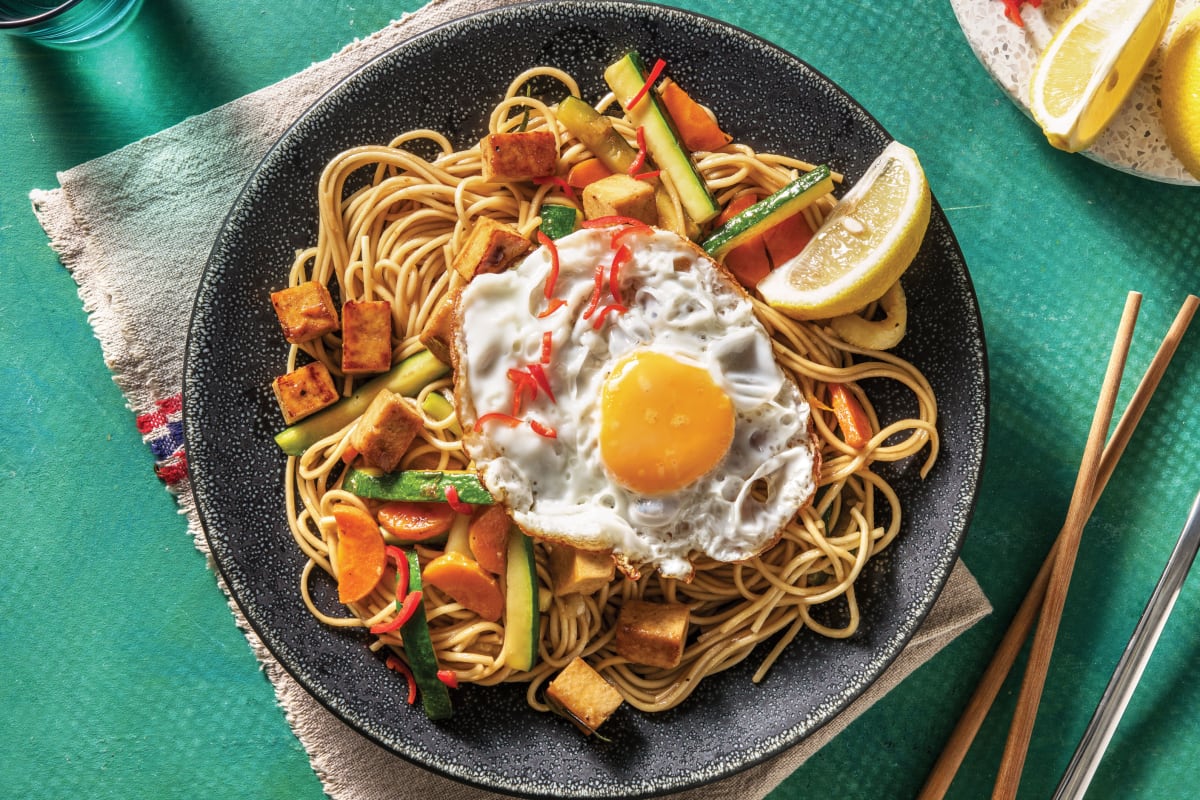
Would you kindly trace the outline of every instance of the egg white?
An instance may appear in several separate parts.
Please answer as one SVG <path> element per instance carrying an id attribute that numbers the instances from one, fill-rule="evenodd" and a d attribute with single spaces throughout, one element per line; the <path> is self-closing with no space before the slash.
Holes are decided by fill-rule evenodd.
<path id="1" fill-rule="evenodd" d="M 628 311 L 608 314 L 598 329 L 583 315 L 594 290 L 596 266 L 612 263 L 612 229 L 583 229 L 556 241 L 560 270 L 553 292 L 567 304 L 545 317 L 545 285 L 551 271 L 550 251 L 543 246 L 507 272 L 476 276 L 461 292 L 453 343 L 457 408 L 467 434 L 464 444 L 489 490 L 506 506 L 515 522 L 532 535 L 590 550 L 611 549 L 627 574 L 651 567 L 668 577 L 690 579 L 697 553 L 727 562 L 750 558 L 775 542 L 782 528 L 814 494 L 817 456 L 810 432 L 810 410 L 798 389 L 776 364 L 768 335 L 755 316 L 751 303 L 726 272 L 687 240 L 659 229 L 624 236 L 634 255 L 620 270 L 620 293 Z M 683 489 L 648 497 L 621 486 L 608 472 L 600 457 L 600 399 L 603 384 L 620 358 L 640 349 L 654 350 L 703 367 L 732 401 L 735 417 L 733 442 L 717 467 Z M 544 332 L 552 335 L 552 354 L 546 370 L 554 400 L 542 392 L 522 409 L 521 417 L 554 429 L 556 439 L 536 434 L 528 424 L 474 423 L 485 413 L 511 411 L 514 386 L 507 372 L 541 361 Z"/>

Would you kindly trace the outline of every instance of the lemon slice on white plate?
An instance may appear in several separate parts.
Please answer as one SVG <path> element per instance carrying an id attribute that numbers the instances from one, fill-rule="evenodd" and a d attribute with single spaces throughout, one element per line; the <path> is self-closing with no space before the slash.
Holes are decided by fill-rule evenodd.
<path id="1" fill-rule="evenodd" d="M 927 180 L 914 150 L 894 140 L 884 149 L 859 180 L 834 207 L 812 239 L 799 254 L 778 266 L 758 283 L 757 290 L 769 305 L 796 319 L 824 319 L 851 313 L 880 298 L 900 277 L 918 252 L 929 222 L 932 202 Z"/>
<path id="2" fill-rule="evenodd" d="M 1039 59 L 1032 76 L 1030 107 L 1032 114 L 1053 146 L 1071 152 L 1087 149 L 1107 126 L 1125 101 L 1162 40 L 1174 7 L 1174 0 L 1089 0 L 1074 12 L 1056 32 Z"/>
<path id="3" fill-rule="evenodd" d="M 1168 142 L 1174 152 L 1193 177 L 1200 179 L 1200 7 L 1183 17 L 1173 32 L 1165 55 L 1162 88 L 1162 116 Z"/>
<path id="4" fill-rule="evenodd" d="M 1083 4 L 1083 0 L 1044 0 L 1038 8 L 1028 3 L 1022 6 L 1023 26 L 1019 26 L 1004 17 L 1004 4 L 993 0 L 950 0 L 950 4 L 969 45 L 990 75 L 1021 111 L 1033 118 L 1030 107 L 1032 76 L 1039 57 L 1055 34 Z M 1160 111 L 1159 89 L 1163 75 L 1163 41 L 1136 83 L 1130 95 L 1105 130 L 1082 155 L 1102 165 L 1151 180 L 1189 186 L 1200 185 L 1200 180 L 1190 175 L 1168 144 Z M 1200 0 L 1175 0 L 1172 25 L 1200 5 Z"/>

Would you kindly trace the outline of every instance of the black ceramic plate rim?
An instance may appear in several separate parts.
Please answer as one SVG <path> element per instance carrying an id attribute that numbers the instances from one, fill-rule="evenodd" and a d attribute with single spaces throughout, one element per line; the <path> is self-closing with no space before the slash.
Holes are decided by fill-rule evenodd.
<path id="1" fill-rule="evenodd" d="M 404 735 L 381 731 L 351 709 L 293 654 L 278 650 L 277 631 L 264 622 L 259 610 L 238 591 L 239 572 L 227 556 L 223 532 L 217 533 L 210 523 L 220 516 L 220 496 L 207 485 L 209 465 L 196 458 L 190 461 L 196 508 L 216 564 L 252 629 L 292 677 L 330 711 L 367 737 L 408 760 L 455 779 L 484 788 L 533 796 L 651 796 L 701 785 L 757 764 L 805 738 L 857 698 L 897 657 L 930 610 L 955 561 L 974 506 L 986 437 L 987 394 L 986 361 L 982 324 L 960 251 L 935 199 L 934 204 L 935 225 L 942 225 L 944 254 L 961 267 L 961 289 L 966 292 L 965 323 L 978 340 L 973 343 L 980 381 L 974 388 L 976 407 L 968 409 L 979 432 L 969 444 L 968 467 L 957 501 L 954 534 L 942 550 L 923 588 L 922 601 L 903 617 L 893 637 L 862 664 L 862 671 L 829 701 L 798 716 L 790 728 L 720 753 L 688 774 L 593 776 L 586 784 L 529 779 L 489 768 L 478 768 L 412 744 Z M 285 151 L 288 143 L 325 104 L 359 82 L 372 80 L 373 68 L 432 38 L 464 30 L 492 17 L 560 10 L 568 14 L 583 14 L 588 4 L 549 0 L 494 9 L 440 25 L 389 50 L 333 87 L 289 128 L 258 166 L 226 218 L 198 291 L 187 343 L 184 424 L 190 452 L 198 431 L 195 410 L 204 406 L 196 371 L 196 353 L 204 348 L 203 324 L 214 264 L 221 256 L 221 243 L 268 166 Z M 688 23 L 719 28 L 776 57 L 795 62 L 881 132 L 883 127 L 825 75 L 769 42 L 711 17 L 635 1 L 602 4 L 609 12 L 660 16 L 668 26 Z"/>

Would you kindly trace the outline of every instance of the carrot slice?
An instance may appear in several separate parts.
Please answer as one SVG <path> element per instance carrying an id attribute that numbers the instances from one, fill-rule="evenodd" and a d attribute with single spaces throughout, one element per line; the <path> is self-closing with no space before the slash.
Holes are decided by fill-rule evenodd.
<path id="1" fill-rule="evenodd" d="M 490 572 L 497 575 L 504 574 L 505 570 L 509 531 L 511 522 L 502 505 L 491 505 L 486 507 L 472 518 L 469 528 L 469 547 L 478 564 Z"/>
<path id="2" fill-rule="evenodd" d="M 870 441 L 872 434 L 871 422 L 859 401 L 844 384 L 829 384 L 829 390 L 831 404 L 844 440 L 847 444 L 856 449 L 862 448 Z"/>
<path id="3" fill-rule="evenodd" d="M 441 590 L 463 606 L 479 615 L 482 619 L 494 622 L 501 618 L 504 608 L 504 598 L 500 587 L 495 578 L 476 562 L 459 552 L 447 552 L 427 564 L 422 572 L 422 578 L 425 583 Z"/>
<path id="4" fill-rule="evenodd" d="M 731 142 L 732 136 L 723 131 L 715 120 L 701 105 L 697 103 L 677 84 L 668 79 L 663 84 L 660 90 L 660 96 L 672 120 L 675 124 L 685 147 L 692 151 L 713 151 Z"/>
<path id="5" fill-rule="evenodd" d="M 771 271 L 771 263 L 762 237 L 755 237 L 725 254 L 723 263 L 742 285 L 749 289 L 753 289 L 757 283 Z M 718 226 L 755 203 L 759 199 L 754 193 L 746 193 L 733 198 L 715 221 Z"/>
<path id="6" fill-rule="evenodd" d="M 424 541 L 447 533 L 452 525 L 455 513 L 454 509 L 445 503 L 425 502 L 393 501 L 385 504 L 379 508 L 376 515 L 380 526 L 390 535 L 401 542 L 413 542 Z"/>
<path id="7" fill-rule="evenodd" d="M 581 189 L 598 180 L 613 175 L 612 171 L 597 158 L 591 158 L 580 162 L 571 167 L 567 176 L 567 184 L 573 187 Z"/>
<path id="8" fill-rule="evenodd" d="M 333 509 L 338 531 L 336 550 L 338 570 L 338 589 L 339 601 L 345 604 L 359 602 L 371 593 L 382 578 L 387 560 L 384 540 L 375 519 L 367 512 L 355 506 L 347 504 L 337 504 Z"/>
<path id="9" fill-rule="evenodd" d="M 774 265 L 779 265 L 792 258 L 802 250 L 813 237 L 813 232 L 802 212 L 787 218 L 767 230 L 762 237 L 771 261 Z"/>

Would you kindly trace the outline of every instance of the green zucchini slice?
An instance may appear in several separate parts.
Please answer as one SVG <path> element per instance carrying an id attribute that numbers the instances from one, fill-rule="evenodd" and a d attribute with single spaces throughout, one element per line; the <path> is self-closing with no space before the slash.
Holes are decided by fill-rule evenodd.
<path id="1" fill-rule="evenodd" d="M 351 395 L 279 432 L 274 438 L 278 446 L 289 456 L 300 456 L 314 443 L 342 429 L 363 413 L 381 389 L 386 388 L 395 393 L 414 397 L 424 386 L 446 374 L 450 368 L 427 351 L 422 350 L 405 359 L 387 372 L 360 385 Z"/>
<path id="2" fill-rule="evenodd" d="M 732 249 L 754 237 L 762 234 L 775 225 L 801 211 L 817 199 L 833 191 L 833 181 L 828 165 L 821 165 L 800 177 L 736 215 L 714 231 L 700 246 L 714 258 L 719 258 Z"/>
<path id="3" fill-rule="evenodd" d="M 461 503 L 477 505 L 494 503 L 494 499 L 473 471 L 447 470 L 403 470 L 386 474 L 376 469 L 356 467 L 348 469 L 343 485 L 344 490 L 364 499 L 417 502 L 445 502 L 446 487 L 453 486 Z"/>
<path id="4" fill-rule="evenodd" d="M 451 700 L 447 686 L 437 677 L 438 669 L 437 655 L 433 645 L 422 598 L 420 605 L 410 619 L 399 628 L 406 655 L 421 697 L 425 712 L 430 719 L 438 720 L 451 717 L 453 712 Z M 422 591 L 421 572 L 417 555 L 412 549 L 404 549 L 409 571 L 409 591 Z"/>
<path id="5" fill-rule="evenodd" d="M 539 627 L 539 593 L 535 558 L 532 539 L 513 525 L 509 538 L 506 569 L 505 624 L 505 640 L 506 662 L 521 671 L 531 671 L 537 660 L 540 634 Z"/>
<path id="6" fill-rule="evenodd" d="M 538 229 L 553 241 L 574 232 L 578 227 L 582 218 L 581 212 L 572 206 L 553 204 L 542 205 L 540 210 L 541 222 Z"/>
<path id="7" fill-rule="evenodd" d="M 647 91 L 631 110 L 627 106 L 642 89 L 647 79 L 647 73 L 638 52 L 633 51 L 606 69 L 604 77 L 632 125 L 643 128 L 647 149 L 656 166 L 668 174 L 689 217 L 697 224 L 703 224 L 719 214 L 718 206 L 683 145 L 670 118 L 654 91 Z"/>

